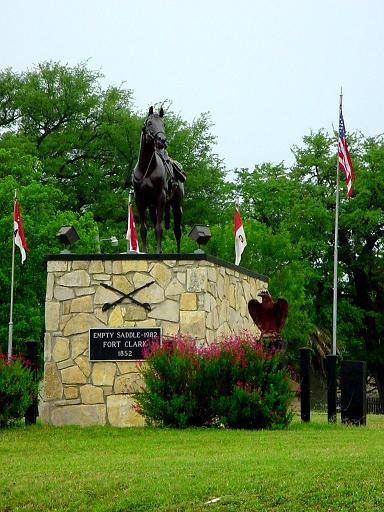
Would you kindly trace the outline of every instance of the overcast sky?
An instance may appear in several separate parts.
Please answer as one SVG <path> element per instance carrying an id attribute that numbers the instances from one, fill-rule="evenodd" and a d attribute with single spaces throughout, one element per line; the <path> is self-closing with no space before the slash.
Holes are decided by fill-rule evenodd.
<path id="1" fill-rule="evenodd" d="M 384 40 L 384 0 L 378 0 L 37 0 L 2 0 L 0 22 L 0 59 L 2 68 L 11 67 L 15 71 L 25 71 L 42 62 L 52 60 L 73 66 L 88 60 L 89 69 L 100 70 L 105 76 L 106 85 L 120 85 L 133 90 L 135 105 L 140 111 L 157 102 L 170 98 L 173 110 L 190 122 L 202 112 L 210 111 L 213 124 L 212 132 L 218 139 L 216 150 L 229 170 L 239 166 L 252 168 L 255 163 L 284 161 L 292 164 L 291 146 L 301 144 L 303 136 L 322 128 L 330 132 L 338 123 L 339 87 L 343 88 L 343 109 L 347 132 L 360 131 L 365 135 L 378 135 L 384 131 L 384 85 L 383 74 Z"/>

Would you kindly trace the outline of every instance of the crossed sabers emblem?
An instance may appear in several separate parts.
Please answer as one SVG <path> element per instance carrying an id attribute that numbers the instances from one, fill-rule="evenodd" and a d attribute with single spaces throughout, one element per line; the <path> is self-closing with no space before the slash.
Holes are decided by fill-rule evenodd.
<path id="1" fill-rule="evenodd" d="M 115 301 L 111 303 L 105 303 L 102 307 L 103 312 L 120 303 L 125 299 L 128 298 L 134 303 L 142 307 L 148 311 L 151 311 L 151 307 L 149 303 L 142 303 L 135 299 L 132 295 L 137 292 L 149 286 L 155 282 L 154 280 L 143 285 L 129 293 L 125 293 L 105 283 L 101 283 L 101 286 L 112 291 L 119 293 L 121 296 Z"/>

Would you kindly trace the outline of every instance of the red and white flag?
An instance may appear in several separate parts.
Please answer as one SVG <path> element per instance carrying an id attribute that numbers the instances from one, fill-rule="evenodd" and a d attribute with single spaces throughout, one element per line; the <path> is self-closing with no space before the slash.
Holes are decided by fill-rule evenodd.
<path id="1" fill-rule="evenodd" d="M 24 263 L 26 256 L 26 252 L 28 248 L 23 228 L 18 201 L 16 198 L 14 206 L 14 243 L 19 247 L 21 254 L 22 263 Z"/>
<path id="2" fill-rule="evenodd" d="M 239 212 L 238 207 L 236 207 L 234 217 L 235 244 L 235 265 L 239 265 L 241 260 L 241 256 L 247 244 L 244 230 L 241 217 Z"/>
<path id="3" fill-rule="evenodd" d="M 137 236 L 136 229 L 133 212 L 133 208 L 130 204 L 128 207 L 128 228 L 126 236 L 126 238 L 129 242 L 129 250 L 132 251 L 139 252 L 139 248 Z"/>
<path id="4" fill-rule="evenodd" d="M 339 128 L 338 153 L 338 161 L 339 169 L 343 171 L 345 175 L 347 187 L 347 195 L 349 199 L 352 195 L 352 183 L 355 178 L 354 172 L 347 144 L 345 126 L 343 117 L 342 112 L 341 103 L 340 105 Z"/>

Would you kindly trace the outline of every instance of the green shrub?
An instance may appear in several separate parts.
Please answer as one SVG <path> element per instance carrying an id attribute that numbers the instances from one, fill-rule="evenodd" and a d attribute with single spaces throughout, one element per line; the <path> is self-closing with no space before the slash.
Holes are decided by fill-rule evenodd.
<path id="1" fill-rule="evenodd" d="M 11 422 L 22 419 L 27 409 L 36 393 L 36 384 L 34 381 L 32 372 L 25 361 L 19 358 L 15 357 L 8 361 L 7 356 L 0 353 L 0 427 L 8 426 Z"/>
<path id="2" fill-rule="evenodd" d="M 236 428 L 281 428 L 288 425 L 292 417 L 288 407 L 293 396 L 288 372 L 282 363 L 282 352 L 266 347 L 250 335 L 228 337 L 203 348 L 199 347 L 192 341 L 180 338 L 153 345 L 146 357 L 146 363 L 142 368 L 145 385 L 143 392 L 136 394 L 138 409 L 148 423 L 176 427 L 221 425 Z"/>

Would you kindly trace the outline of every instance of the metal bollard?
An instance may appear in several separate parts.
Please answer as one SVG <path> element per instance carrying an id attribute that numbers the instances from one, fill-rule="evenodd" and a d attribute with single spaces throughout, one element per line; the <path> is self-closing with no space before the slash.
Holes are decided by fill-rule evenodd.
<path id="1" fill-rule="evenodd" d="M 328 418 L 328 422 L 336 422 L 337 418 L 337 380 L 336 375 L 337 355 L 330 354 L 326 356 L 327 366 L 327 402 Z"/>
<path id="2" fill-rule="evenodd" d="M 25 343 L 26 349 L 26 357 L 30 363 L 33 376 L 35 380 L 37 379 L 38 357 L 38 341 L 28 341 Z M 36 424 L 36 420 L 38 416 L 38 398 L 37 396 L 33 398 L 32 404 L 28 408 L 25 414 L 25 424 L 27 425 Z"/>
<path id="3" fill-rule="evenodd" d="M 301 400 L 301 417 L 302 421 L 306 422 L 310 422 L 310 368 L 311 348 L 304 347 L 300 349 L 300 382 L 301 394 L 300 392 Z"/>

